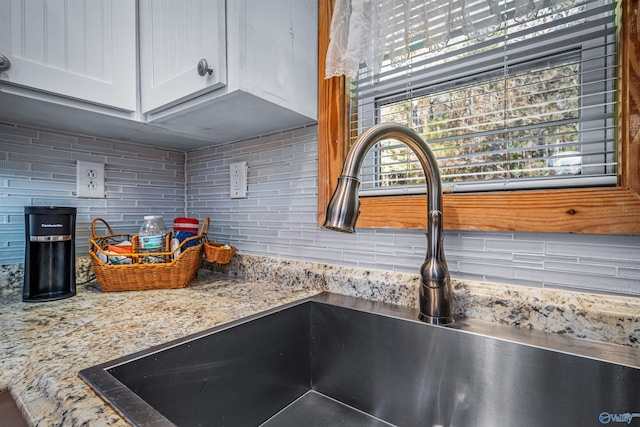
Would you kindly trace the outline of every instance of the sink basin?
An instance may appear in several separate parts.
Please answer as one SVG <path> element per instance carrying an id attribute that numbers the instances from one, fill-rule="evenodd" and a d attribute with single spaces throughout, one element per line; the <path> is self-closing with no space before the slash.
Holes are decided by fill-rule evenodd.
<path id="1" fill-rule="evenodd" d="M 598 425 L 616 416 L 640 413 L 640 353 L 637 349 L 594 342 L 484 322 L 465 320 L 446 327 L 417 322 L 417 310 L 326 293 L 205 331 L 195 335 L 80 371 L 80 377 L 133 424 L 141 426 L 362 426 L 502 426 Z"/>

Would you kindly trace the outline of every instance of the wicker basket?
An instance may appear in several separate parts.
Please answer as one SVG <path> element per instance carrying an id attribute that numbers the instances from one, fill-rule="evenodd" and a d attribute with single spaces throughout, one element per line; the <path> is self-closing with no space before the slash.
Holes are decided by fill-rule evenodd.
<path id="1" fill-rule="evenodd" d="M 204 245 L 205 259 L 210 262 L 214 262 L 220 264 L 228 264 L 236 252 L 236 248 L 232 246 L 224 248 L 225 245 L 220 243 L 206 241 Z"/>
<path id="2" fill-rule="evenodd" d="M 197 239 L 202 243 L 209 228 L 209 218 L 205 219 L 198 234 L 183 241 L 180 246 L 181 253 L 173 259 L 178 248 L 172 251 L 168 250 L 169 234 L 166 239 L 167 251 L 163 252 L 141 254 L 136 252 L 137 247 L 138 235 L 115 234 L 107 222 L 99 217 L 92 222 L 92 230 L 91 247 L 89 251 L 92 261 L 92 266 L 101 290 L 105 292 L 118 291 L 159 289 L 184 288 L 192 281 L 201 265 L 203 260 L 203 243 L 183 249 L 186 243 Z M 131 264 L 114 265 L 103 262 L 98 253 L 108 257 L 110 255 L 106 250 L 109 244 L 116 244 L 129 239 L 132 243 L 132 253 L 125 255 L 133 260 Z M 162 257 L 171 261 L 163 263 L 144 263 L 145 257 Z M 97 235 L 96 230 L 96 222 L 103 222 L 108 231 L 108 235 Z"/>

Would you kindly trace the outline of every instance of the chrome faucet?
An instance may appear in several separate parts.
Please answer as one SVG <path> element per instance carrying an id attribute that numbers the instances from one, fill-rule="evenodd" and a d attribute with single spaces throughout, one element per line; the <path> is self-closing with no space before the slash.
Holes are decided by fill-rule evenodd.
<path id="1" fill-rule="evenodd" d="M 358 189 L 360 184 L 357 175 L 367 152 L 377 142 L 384 139 L 395 139 L 407 145 L 417 156 L 425 174 L 427 191 L 427 249 L 426 258 L 421 268 L 421 282 L 419 303 L 420 309 L 419 319 L 425 322 L 435 324 L 447 324 L 453 322 L 452 311 L 452 288 L 448 268 L 445 260 L 442 240 L 442 192 L 440 176 L 436 160 L 430 148 L 421 136 L 407 126 L 391 123 L 386 123 L 373 126 L 360 135 L 348 152 L 337 187 L 328 204 L 324 228 L 343 232 L 354 233 L 359 211 Z"/>

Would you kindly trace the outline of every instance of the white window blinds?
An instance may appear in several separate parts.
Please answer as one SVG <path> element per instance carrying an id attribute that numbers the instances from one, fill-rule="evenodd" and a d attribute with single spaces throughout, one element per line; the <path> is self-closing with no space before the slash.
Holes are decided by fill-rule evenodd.
<path id="1" fill-rule="evenodd" d="M 452 34 L 448 45 L 435 51 L 420 36 L 410 43 L 410 57 L 401 64 L 392 64 L 388 57 L 376 70 L 362 65 L 352 82 L 350 106 L 350 125 L 353 138 L 373 124 L 392 121 L 410 126 L 420 133 L 430 145 L 438 161 L 445 189 L 456 192 L 605 185 L 617 184 L 615 129 L 615 103 L 616 51 L 615 4 L 598 0 L 571 5 L 568 9 L 542 8 L 535 16 L 523 21 L 516 20 L 515 2 L 511 1 L 496 2 L 491 5 L 499 8 L 502 24 L 496 32 L 481 40 L 470 40 L 460 32 Z M 370 151 L 361 172 L 363 194 L 424 193 L 424 179 L 419 163 L 405 147 L 395 141 L 383 141 Z"/>

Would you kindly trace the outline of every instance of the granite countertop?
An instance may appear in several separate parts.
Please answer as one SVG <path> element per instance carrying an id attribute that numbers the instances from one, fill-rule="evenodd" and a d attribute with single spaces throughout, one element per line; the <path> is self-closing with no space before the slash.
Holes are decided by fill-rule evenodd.
<path id="1" fill-rule="evenodd" d="M 80 370 L 191 334 L 325 291 L 409 307 L 418 307 L 419 275 L 238 254 L 221 273 L 203 267 L 190 285 L 183 289 L 103 293 L 94 282 L 79 286 L 76 297 L 44 303 L 22 303 L 20 268 L 16 266 L 0 267 L 0 390 L 9 390 L 30 423 L 37 426 L 124 426 L 128 425 L 109 405 L 101 400 L 77 375 Z M 640 298 L 610 295 L 606 296 L 549 289 L 451 279 L 454 290 L 454 311 L 456 316 L 617 345 L 640 350 Z M 88 260 L 76 259 L 76 277 L 80 283 L 92 276 Z"/>
<path id="2" fill-rule="evenodd" d="M 33 426 L 124 426 L 129 425 L 113 409 L 93 392 L 77 375 L 79 370 L 236 319 L 316 294 L 321 290 L 314 286 L 285 286 L 265 281 L 236 279 L 201 269 L 196 279 L 186 288 L 180 289 L 102 293 L 94 283 L 79 286 L 76 297 L 44 303 L 23 303 L 19 290 L 0 294 L 0 390 L 9 389 L 18 406 Z"/>

